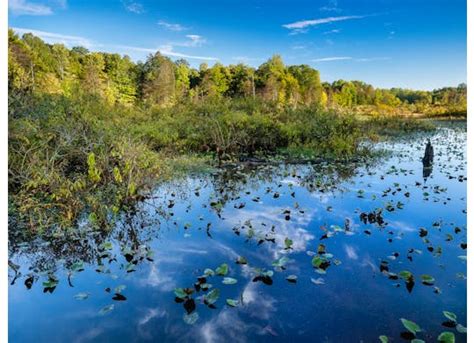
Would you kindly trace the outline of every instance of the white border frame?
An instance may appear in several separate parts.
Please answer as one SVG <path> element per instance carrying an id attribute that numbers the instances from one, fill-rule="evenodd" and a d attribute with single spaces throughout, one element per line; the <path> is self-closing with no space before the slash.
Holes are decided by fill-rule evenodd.
<path id="1" fill-rule="evenodd" d="M 0 0 L 0 34 L 2 41 L 0 45 L 0 102 L 1 106 L 0 115 L 1 120 L 0 125 L 1 135 L 0 149 L 1 171 L 1 179 L 0 202 L 1 212 L 0 234 L 0 264 L 1 262 L 0 274 L 0 342 L 8 342 L 8 241 L 8 56 L 8 0 Z"/>
<path id="2" fill-rule="evenodd" d="M 0 128 L 1 132 L 0 153 L 2 176 L 2 187 L 0 193 L 1 218 L 0 233 L 0 313 L 0 342 L 8 342 L 8 269 L 7 265 L 8 257 L 8 154 L 8 76 L 8 49 L 7 45 L 8 25 L 8 0 L 0 0 L 0 35 L 2 39 L 0 54 L 0 102 L 1 106 L 0 119 Z M 474 196 L 473 177 L 474 170 L 472 164 L 474 157 L 474 128 L 470 114 L 474 109 L 474 91 L 470 91 L 470 86 L 474 87 L 474 0 L 467 0 L 467 64 L 468 104 L 468 133 L 467 147 L 468 165 L 467 199 L 468 247 L 468 272 L 467 289 L 474 290 L 473 274 L 474 270 L 472 261 L 474 257 L 472 250 L 474 241 L 472 237 L 474 233 L 470 233 L 474 228 L 471 224 L 474 211 L 474 204 L 472 200 Z M 468 342 L 474 342 L 474 335 L 470 332 L 474 327 L 474 300 L 472 291 L 467 293 L 468 331 Z"/>

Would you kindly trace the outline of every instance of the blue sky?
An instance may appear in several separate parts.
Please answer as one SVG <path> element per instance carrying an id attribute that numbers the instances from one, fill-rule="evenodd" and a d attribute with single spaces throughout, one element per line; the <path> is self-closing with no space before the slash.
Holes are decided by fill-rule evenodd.
<path id="1" fill-rule="evenodd" d="M 135 60 L 144 60 L 148 54 L 158 50 L 174 59 L 184 57 L 195 67 L 204 61 L 210 65 L 218 61 L 224 64 L 246 63 L 256 67 L 277 52 L 287 64 L 308 64 L 320 71 L 322 80 L 329 81 L 340 79 L 365 81 L 379 87 L 404 87 L 416 89 L 432 89 L 466 82 L 466 0 L 296 0 L 290 1 L 276 0 L 164 1 L 128 0 L 9 0 L 9 26 L 15 28 L 19 33 L 32 32 L 51 43 L 62 42 L 68 46 L 83 45 L 91 50 L 115 52 L 129 55 Z"/>

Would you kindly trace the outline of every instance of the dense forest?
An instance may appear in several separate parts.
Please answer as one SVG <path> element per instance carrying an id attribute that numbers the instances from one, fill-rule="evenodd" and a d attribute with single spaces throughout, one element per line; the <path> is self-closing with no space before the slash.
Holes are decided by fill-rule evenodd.
<path id="1" fill-rule="evenodd" d="M 157 52 L 144 62 L 135 63 L 128 56 L 90 51 L 82 47 L 67 48 L 60 44 L 50 45 L 29 33 L 20 37 L 9 29 L 8 79 L 9 83 L 9 186 L 10 220 L 16 221 L 15 227 L 37 232 L 73 227 L 85 213 L 91 224 L 108 228 L 122 208 L 131 206 L 159 181 L 182 170 L 237 161 L 242 158 L 269 157 L 276 159 L 346 159 L 361 158 L 370 152 L 362 142 L 374 139 L 392 129 L 405 131 L 430 126 L 418 120 L 410 119 L 409 115 L 466 115 L 466 84 L 430 91 L 418 91 L 402 89 L 379 89 L 359 81 L 321 82 L 319 72 L 307 65 L 286 66 L 280 57 L 275 55 L 256 69 L 242 64 L 226 66 L 217 63 L 210 67 L 205 64 L 194 70 L 185 60 L 173 61 Z"/>
<path id="2" fill-rule="evenodd" d="M 187 101 L 199 102 L 211 98 L 242 98 L 251 97 L 273 102 L 279 105 L 318 105 L 331 108 L 357 108 L 373 106 L 376 111 L 404 113 L 449 114 L 461 114 L 466 112 L 466 84 L 461 84 L 457 87 L 448 87 L 431 91 L 421 91 L 397 88 L 387 89 L 380 89 L 360 81 L 350 81 L 338 80 L 331 83 L 321 82 L 319 71 L 307 65 L 285 66 L 280 56 L 275 55 L 256 69 L 243 64 L 225 66 L 217 62 L 211 67 L 204 63 L 197 69 L 191 68 L 185 59 L 174 61 L 158 53 L 149 56 L 145 62 L 134 63 L 129 57 L 111 53 L 91 52 L 82 47 L 67 48 L 61 44 L 49 45 L 31 34 L 25 34 L 21 39 L 10 29 L 9 34 L 9 77 L 10 89 L 70 96 L 80 94 L 100 97 L 110 103 L 167 107 Z"/>

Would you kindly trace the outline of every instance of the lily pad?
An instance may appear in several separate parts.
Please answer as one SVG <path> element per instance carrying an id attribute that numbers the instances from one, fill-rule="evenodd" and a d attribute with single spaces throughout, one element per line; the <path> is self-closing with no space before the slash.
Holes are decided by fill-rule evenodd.
<path id="1" fill-rule="evenodd" d="M 456 314 L 455 314 L 452 312 L 447 311 L 443 311 L 444 316 L 448 319 L 456 323 L 457 322 L 457 318 Z"/>
<path id="2" fill-rule="evenodd" d="M 407 281 L 413 278 L 413 274 L 410 272 L 405 270 L 400 272 L 399 271 L 399 276 L 406 281 Z"/>
<path id="3" fill-rule="evenodd" d="M 81 292 L 79 293 L 75 295 L 74 294 L 74 299 L 79 300 L 84 300 L 88 298 L 89 297 L 89 293 L 83 292 Z"/>
<path id="4" fill-rule="evenodd" d="M 82 261 L 77 261 L 79 262 L 76 262 L 72 265 L 70 269 L 75 272 L 79 272 L 84 270 L 84 265 Z"/>
<path id="5" fill-rule="evenodd" d="M 215 273 L 218 275 L 223 276 L 227 275 L 228 271 L 228 265 L 224 263 L 225 264 L 220 264 L 222 265 L 217 268 L 216 267 Z"/>
<path id="6" fill-rule="evenodd" d="M 176 288 L 175 287 L 174 292 L 177 298 L 183 299 L 187 297 L 190 294 L 185 289 L 181 288 Z"/>
<path id="7" fill-rule="evenodd" d="M 101 246 L 102 249 L 105 250 L 110 250 L 114 247 L 113 246 L 111 242 L 104 242 Z"/>
<path id="8" fill-rule="evenodd" d="M 454 343 L 455 341 L 455 337 L 454 333 L 446 331 L 440 334 L 437 339 L 439 341 L 437 342 L 446 343 Z"/>
<path id="9" fill-rule="evenodd" d="M 244 265 L 248 263 L 246 258 L 242 256 L 239 256 L 236 261 L 237 265 L 238 264 Z"/>
<path id="10" fill-rule="evenodd" d="M 325 283 L 324 279 L 323 278 L 319 278 L 317 279 L 311 278 L 311 282 L 317 285 L 324 285 Z"/>
<path id="11" fill-rule="evenodd" d="M 207 305 L 211 305 L 215 303 L 218 299 L 220 295 L 220 290 L 216 288 L 210 291 L 205 295 L 204 296 L 204 301 Z"/>
<path id="12" fill-rule="evenodd" d="M 428 285 L 430 286 L 434 284 L 435 280 L 432 276 L 427 274 L 423 274 L 422 276 L 421 274 L 421 279 L 423 284 Z"/>
<path id="13" fill-rule="evenodd" d="M 224 277 L 224 278 L 222 282 L 223 284 L 230 285 L 235 284 L 237 283 L 237 279 L 229 277 Z"/>
<path id="14" fill-rule="evenodd" d="M 289 260 L 289 258 L 285 256 L 284 256 L 276 260 L 272 263 L 272 267 L 273 266 L 277 268 L 284 268 L 286 264 Z"/>
<path id="15" fill-rule="evenodd" d="M 404 318 L 402 318 L 400 319 L 402 323 L 407 330 L 415 335 L 416 335 L 417 332 L 421 332 L 422 331 L 420 327 L 414 322 L 406 319 Z"/>
<path id="16" fill-rule="evenodd" d="M 100 315 L 105 315 L 109 313 L 113 310 L 114 310 L 115 306 L 114 304 L 109 304 L 111 305 L 107 305 L 102 308 L 99 312 Z"/>
<path id="17" fill-rule="evenodd" d="M 226 299 L 226 302 L 229 306 L 234 307 L 238 306 L 238 301 L 233 299 Z"/>
<path id="18" fill-rule="evenodd" d="M 456 330 L 460 333 L 467 333 L 467 328 L 460 324 L 457 324 L 456 326 Z"/>
<path id="19" fill-rule="evenodd" d="M 204 275 L 209 276 L 214 276 L 215 274 L 215 273 L 212 269 L 208 268 L 207 267 L 204 271 Z"/>
<path id="20" fill-rule="evenodd" d="M 127 288 L 126 287 L 125 285 L 120 285 L 116 287 L 115 287 L 114 291 L 116 292 L 114 293 L 120 293 Z"/>
<path id="21" fill-rule="evenodd" d="M 194 312 L 190 314 L 184 314 L 183 316 L 183 320 L 186 324 L 191 325 L 193 325 L 199 318 L 199 314 L 196 312 Z"/>

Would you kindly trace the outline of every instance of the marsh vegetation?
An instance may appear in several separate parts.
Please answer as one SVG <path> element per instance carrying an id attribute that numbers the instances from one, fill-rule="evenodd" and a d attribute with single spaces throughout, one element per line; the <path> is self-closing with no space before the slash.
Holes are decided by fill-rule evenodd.
<path id="1" fill-rule="evenodd" d="M 47 44 L 29 34 L 19 37 L 9 32 L 9 217 L 10 334 L 20 341 L 39 340 L 105 339 L 117 341 L 144 340 L 218 340 L 240 337 L 244 340 L 303 340 L 352 341 L 354 337 L 366 341 L 466 341 L 466 166 L 465 85 L 427 92 L 397 89 L 378 89 L 359 81 L 320 82 L 318 71 L 306 66 L 285 66 L 277 55 L 256 69 L 243 65 L 192 68 L 184 61 L 174 62 L 158 53 L 138 64 L 123 56 Z M 434 157 L 427 167 L 422 161 L 429 138 Z M 433 116 L 455 117 L 461 120 L 433 121 Z M 340 330 L 344 322 L 351 322 L 351 330 Z"/>

